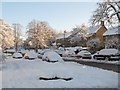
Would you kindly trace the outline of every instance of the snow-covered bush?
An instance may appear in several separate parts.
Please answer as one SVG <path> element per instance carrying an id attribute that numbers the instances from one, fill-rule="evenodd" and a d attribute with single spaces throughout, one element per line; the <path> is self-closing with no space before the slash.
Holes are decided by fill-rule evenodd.
<path id="1" fill-rule="evenodd" d="M 92 39 L 87 42 L 87 46 L 93 48 L 98 48 L 100 45 L 99 46 L 100 42 L 99 38 L 94 38 L 96 39 Z"/>
<path id="2" fill-rule="evenodd" d="M 105 44 L 105 48 L 115 48 L 119 49 L 120 45 L 119 40 L 119 38 L 113 38 L 109 40 L 106 40 Z"/>

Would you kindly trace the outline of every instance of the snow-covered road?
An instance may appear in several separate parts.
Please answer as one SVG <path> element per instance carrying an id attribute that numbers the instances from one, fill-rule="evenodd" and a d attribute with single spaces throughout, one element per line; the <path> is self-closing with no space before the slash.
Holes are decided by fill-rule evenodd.
<path id="1" fill-rule="evenodd" d="M 2 87 L 5 88 L 117 88 L 118 86 L 118 73 L 101 69 L 93 67 L 83 65 L 72 62 L 63 62 L 51 63 L 40 60 L 42 59 L 31 60 L 31 61 L 23 59 L 18 60 L 10 58 L 6 60 L 7 61 L 3 64 L 2 79 Z M 73 79 L 69 81 L 59 80 L 53 80 L 49 81 L 39 80 L 39 77 L 42 77 L 56 77 L 54 76 L 62 77 L 72 77 Z"/>

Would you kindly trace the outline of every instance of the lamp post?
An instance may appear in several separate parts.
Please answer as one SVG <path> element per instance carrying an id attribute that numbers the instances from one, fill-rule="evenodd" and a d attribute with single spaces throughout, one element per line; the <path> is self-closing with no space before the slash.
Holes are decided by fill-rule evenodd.
<path id="1" fill-rule="evenodd" d="M 64 52 L 65 50 L 65 37 L 66 29 L 64 32 Z"/>

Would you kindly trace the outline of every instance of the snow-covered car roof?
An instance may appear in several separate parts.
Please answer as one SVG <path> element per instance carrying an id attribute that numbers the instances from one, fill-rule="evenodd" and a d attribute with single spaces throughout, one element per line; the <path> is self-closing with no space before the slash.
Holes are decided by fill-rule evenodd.
<path id="1" fill-rule="evenodd" d="M 62 50 L 53 50 L 59 54 L 63 54 L 65 52 Z"/>
<path id="2" fill-rule="evenodd" d="M 86 50 L 84 50 L 80 51 L 77 55 L 81 55 L 88 54 L 92 54 L 90 52 Z"/>
<path id="3" fill-rule="evenodd" d="M 23 54 L 24 54 L 28 52 L 30 51 L 28 50 L 21 49 L 23 50 L 19 51 Z"/>
<path id="4" fill-rule="evenodd" d="M 42 55 L 46 52 L 50 50 L 51 49 L 43 49 L 44 50 L 40 50 L 38 53 Z"/>
<path id="5" fill-rule="evenodd" d="M 27 52 L 24 56 L 24 57 L 28 56 L 26 57 L 32 58 L 36 58 L 37 56 L 36 52 L 32 50 L 32 51 Z"/>
<path id="6" fill-rule="evenodd" d="M 4 50 L 7 52 L 15 52 L 15 49 L 6 49 L 8 50 Z"/>
<path id="7" fill-rule="evenodd" d="M 112 48 L 110 49 L 103 49 L 94 54 L 94 55 L 98 54 L 107 55 L 116 54 L 120 51 L 119 50 Z"/>
<path id="8" fill-rule="evenodd" d="M 13 55 L 14 58 L 22 58 L 22 54 L 18 52 L 15 52 Z"/>
<path id="9" fill-rule="evenodd" d="M 49 58 L 49 61 L 62 61 L 64 60 L 60 57 L 59 53 L 58 55 L 55 51 L 50 50 L 50 51 L 45 52 L 42 58 L 45 59 L 46 59 L 46 56 L 48 60 Z"/>
<path id="10" fill-rule="evenodd" d="M 75 54 L 74 50 L 67 50 L 63 53 L 66 54 Z"/>

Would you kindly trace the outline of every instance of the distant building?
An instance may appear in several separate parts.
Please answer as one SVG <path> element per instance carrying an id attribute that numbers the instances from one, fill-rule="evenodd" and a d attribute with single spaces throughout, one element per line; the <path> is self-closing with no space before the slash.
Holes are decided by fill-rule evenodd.
<path id="1" fill-rule="evenodd" d="M 79 29 L 77 28 L 73 28 L 73 31 L 67 32 L 66 32 L 62 34 L 57 37 L 56 38 L 56 45 L 59 46 L 63 46 L 67 47 L 75 45 L 74 44 L 75 40 L 71 40 L 73 36 L 74 37 L 79 31 Z"/>
<path id="2" fill-rule="evenodd" d="M 119 41 L 120 37 L 120 33 L 119 29 L 120 31 L 120 26 L 115 26 L 117 27 L 108 28 L 108 30 L 103 34 L 105 41 L 105 48 L 116 48 L 120 50 L 120 39 Z"/>

